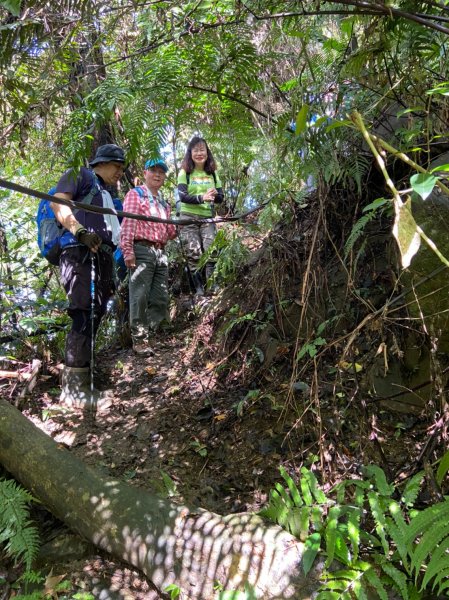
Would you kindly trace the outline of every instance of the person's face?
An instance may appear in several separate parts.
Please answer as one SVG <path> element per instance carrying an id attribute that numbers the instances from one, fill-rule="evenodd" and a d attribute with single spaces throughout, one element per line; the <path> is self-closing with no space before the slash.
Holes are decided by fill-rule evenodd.
<path id="1" fill-rule="evenodd" d="M 151 191 L 157 192 L 162 185 L 165 181 L 165 177 L 166 175 L 164 170 L 158 166 L 150 167 L 148 170 L 144 171 L 146 184 Z"/>
<path id="2" fill-rule="evenodd" d="M 195 165 L 195 166 L 203 167 L 207 159 L 207 150 L 206 146 L 204 142 L 200 142 L 194 146 L 191 151 L 192 159 Z"/>
<path id="3" fill-rule="evenodd" d="M 119 181 L 123 175 L 124 171 L 124 165 L 121 163 L 112 161 L 105 163 L 100 163 L 97 168 L 94 169 L 102 178 L 106 184 L 115 186 Z"/>

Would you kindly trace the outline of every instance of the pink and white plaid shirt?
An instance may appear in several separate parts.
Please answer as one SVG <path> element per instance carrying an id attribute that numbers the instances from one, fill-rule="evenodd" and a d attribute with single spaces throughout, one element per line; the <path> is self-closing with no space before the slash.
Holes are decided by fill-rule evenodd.
<path id="1" fill-rule="evenodd" d="M 165 246 L 168 240 L 176 238 L 177 233 L 175 225 L 171 224 L 143 221 L 124 217 L 121 225 L 120 244 L 125 260 L 130 258 L 134 253 L 134 240 L 146 240 L 155 242 Z M 123 210 L 127 212 L 166 219 L 170 219 L 171 209 L 168 203 L 165 206 L 159 202 L 160 195 L 154 197 L 145 185 L 140 187 L 144 192 L 144 197 L 142 197 L 133 189 L 128 192 L 124 199 Z"/>

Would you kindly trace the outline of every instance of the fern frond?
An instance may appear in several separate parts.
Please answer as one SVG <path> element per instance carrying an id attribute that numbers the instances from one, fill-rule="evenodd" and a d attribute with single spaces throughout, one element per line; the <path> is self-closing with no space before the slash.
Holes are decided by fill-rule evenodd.
<path id="1" fill-rule="evenodd" d="M 420 471 L 411 478 L 406 485 L 402 494 L 401 501 L 408 507 L 413 506 L 417 498 L 423 481 L 425 476 L 425 471 Z"/>
<path id="2" fill-rule="evenodd" d="M 374 479 L 377 490 L 384 496 L 390 497 L 394 490 L 394 486 L 387 483 L 385 472 L 381 468 L 376 465 L 368 465 L 364 469 L 368 477 L 370 477 Z"/>
<path id="3" fill-rule="evenodd" d="M 403 600 L 409 600 L 409 596 L 407 586 L 408 581 L 406 575 L 397 568 L 390 562 L 383 558 L 379 563 L 382 569 L 394 583 L 395 586 L 402 596 Z"/>
<path id="4" fill-rule="evenodd" d="M 434 550 L 430 561 L 426 569 L 423 580 L 422 585 L 423 590 L 427 585 L 441 570 L 445 563 L 447 567 L 447 553 L 449 549 L 449 538 L 445 538 L 447 539 L 442 543 Z M 434 582 L 434 588 L 437 582 Z"/>
<path id="5" fill-rule="evenodd" d="M 367 570 L 364 574 L 364 576 L 369 583 L 376 591 L 380 600 L 388 600 L 388 595 L 386 590 L 381 580 L 374 569 L 372 568 Z"/>
<path id="6" fill-rule="evenodd" d="M 351 598 L 349 594 L 345 592 L 342 593 L 333 591 L 326 590 L 321 592 L 320 592 L 316 598 L 316 600 L 351 600 Z"/>
<path id="7" fill-rule="evenodd" d="M 361 516 L 362 512 L 360 508 L 351 508 L 349 512 L 347 528 L 348 532 L 348 537 L 351 544 L 354 560 L 357 560 L 359 551 L 360 537 L 360 526 Z"/>
<path id="8" fill-rule="evenodd" d="M 307 483 L 314 500 L 320 504 L 325 504 L 328 500 L 328 499 L 322 490 L 318 487 L 318 482 L 313 472 L 302 466 L 301 471 L 302 478 L 304 478 Z M 307 504 L 305 497 L 304 498 Z"/>
<path id="9" fill-rule="evenodd" d="M 440 460 L 436 475 L 436 480 L 439 486 L 442 482 L 445 476 L 449 470 L 449 451 L 447 451 Z"/>
<path id="10" fill-rule="evenodd" d="M 408 572 L 408 551 L 406 538 L 408 525 L 407 524 L 402 513 L 400 506 L 396 501 L 391 501 L 389 504 L 389 511 L 394 520 L 386 519 L 388 533 L 394 542 L 405 567 Z"/>
<path id="11" fill-rule="evenodd" d="M 393 542 L 396 546 L 397 551 L 402 561 L 404 567 L 409 574 L 410 569 L 409 564 L 409 558 L 408 549 L 405 538 L 404 531 L 395 524 L 391 519 L 387 519 L 387 530 L 389 535 Z"/>
<path id="12" fill-rule="evenodd" d="M 345 244 L 344 251 L 344 257 L 346 258 L 351 251 L 355 244 L 362 234 L 367 224 L 375 217 L 375 213 L 373 212 L 363 215 L 354 225 Z"/>
<path id="13" fill-rule="evenodd" d="M 280 468 L 280 472 L 285 481 L 287 485 L 294 503 L 298 507 L 302 506 L 304 503 L 302 499 L 299 491 L 294 481 L 289 475 L 286 470 L 282 465 Z"/>
<path id="14" fill-rule="evenodd" d="M 433 590 L 434 589 L 438 586 L 438 591 L 439 595 L 441 590 L 445 588 L 449 585 L 448 577 L 449 579 L 449 566 L 446 566 L 446 568 L 442 568 L 439 572 L 435 578 L 433 586 Z"/>
<path id="15" fill-rule="evenodd" d="M 380 501 L 379 495 L 375 492 L 369 492 L 367 496 L 368 496 L 369 506 L 370 504 L 371 513 L 374 518 L 376 525 L 375 529 L 377 534 L 378 534 L 384 550 L 385 554 L 388 555 L 389 549 L 389 545 L 386 536 L 386 521 L 384 511 Z"/>
<path id="16" fill-rule="evenodd" d="M 339 593 L 340 595 L 336 598 L 351 598 L 355 597 L 358 600 L 365 600 L 369 597 L 366 588 L 368 581 L 365 577 L 366 573 L 372 570 L 373 566 L 365 562 L 357 561 L 349 568 L 325 574 L 325 582 L 320 589 L 318 597 L 324 599 L 335 597 L 329 594 Z"/>
<path id="17" fill-rule="evenodd" d="M 445 580 L 447 581 L 439 586 L 441 587 L 438 588 L 438 592 L 441 596 L 449 587 L 449 580 Z M 447 572 L 446 575 L 447 577 Z"/>
<path id="18" fill-rule="evenodd" d="M 40 545 L 39 535 L 36 526 L 31 522 L 29 521 L 16 528 L 13 536 L 12 534 L 6 546 L 6 550 L 9 555 L 14 557 L 17 561 L 23 558 L 27 570 L 31 569 L 32 562 L 36 557 L 38 553 Z"/>
<path id="19" fill-rule="evenodd" d="M 353 583 L 353 586 L 354 594 L 357 600 L 369 600 L 362 581 L 358 580 Z"/>
<path id="20" fill-rule="evenodd" d="M 6 543 L 6 552 L 17 560 L 23 559 L 27 569 L 30 569 L 32 562 L 35 558 L 39 549 L 39 538 L 37 529 L 29 519 L 29 503 L 34 500 L 33 496 L 26 490 L 20 486 L 13 480 L 0 480 L 0 543 Z"/>
<path id="21" fill-rule="evenodd" d="M 341 514 L 342 510 L 340 506 L 335 506 L 330 508 L 325 530 L 326 552 L 327 553 L 326 566 L 329 567 L 334 559 L 336 543 L 337 539 L 337 528 L 338 520 Z"/>
<path id="22" fill-rule="evenodd" d="M 304 476 L 302 476 L 299 481 L 304 502 L 307 506 L 311 506 L 313 502 L 313 499 L 312 494 L 310 490 L 308 479 Z"/>
<path id="23" fill-rule="evenodd" d="M 310 513 L 311 512 L 309 507 L 301 506 L 303 507 L 295 507 L 290 510 L 287 516 L 285 525 L 287 530 L 294 536 L 303 541 L 305 541 L 309 533 Z"/>
<path id="24" fill-rule="evenodd" d="M 416 579 L 418 576 L 420 571 L 428 556 L 431 556 L 440 543 L 448 536 L 448 522 L 444 523 L 438 522 L 427 531 L 425 533 L 419 541 L 417 545 L 411 553 L 411 570 L 416 572 Z M 449 566 L 449 555 L 445 555 L 441 561 L 441 567 Z"/>
<path id="25" fill-rule="evenodd" d="M 436 504 L 425 509 L 413 518 L 407 530 L 407 542 L 408 544 L 412 543 L 417 536 L 430 528 L 441 529 L 441 527 L 446 528 L 449 521 L 449 500 L 445 500 L 444 502 Z"/>

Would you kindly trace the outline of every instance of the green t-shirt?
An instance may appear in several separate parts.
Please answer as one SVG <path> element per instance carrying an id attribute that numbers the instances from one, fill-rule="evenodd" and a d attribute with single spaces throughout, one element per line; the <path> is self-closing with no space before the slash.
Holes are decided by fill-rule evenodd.
<path id="1" fill-rule="evenodd" d="M 182 168 L 178 175 L 178 179 L 177 183 L 187 185 L 187 195 L 197 197 L 202 195 L 207 192 L 208 189 L 213 188 L 217 189 L 222 187 L 221 181 L 215 172 L 215 181 L 213 175 L 208 174 L 204 171 L 194 170 L 189 177 L 189 183 L 187 183 L 187 176 L 184 170 Z M 181 213 L 187 213 L 196 215 L 207 218 L 212 216 L 212 203 L 207 202 L 199 203 L 193 203 L 183 202 L 181 197 Z"/>

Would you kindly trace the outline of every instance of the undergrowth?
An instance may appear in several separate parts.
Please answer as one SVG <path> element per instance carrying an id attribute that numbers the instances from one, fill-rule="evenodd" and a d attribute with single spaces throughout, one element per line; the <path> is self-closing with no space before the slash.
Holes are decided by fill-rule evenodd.
<path id="1" fill-rule="evenodd" d="M 415 506 L 424 477 L 423 470 L 412 477 L 403 489 L 387 482 L 384 472 L 379 466 L 371 465 L 363 469 L 363 478 L 342 481 L 326 495 L 320 488 L 313 472 L 303 467 L 297 484 L 284 468 L 280 469 L 285 485 L 277 483 L 271 492 L 268 505 L 260 511 L 261 515 L 277 523 L 304 542 L 303 569 L 306 576 L 319 553 L 325 556 L 325 567 L 317 600 L 367 600 L 374 591 L 381 600 L 388 600 L 388 590 L 394 589 L 403 600 L 417 600 L 429 594 L 442 594 L 449 591 L 449 499 L 420 511 Z M 442 459 L 437 479 L 440 483 L 448 469 L 446 456 Z"/>
<path id="2" fill-rule="evenodd" d="M 27 570 L 30 570 L 32 563 L 38 552 L 40 543 L 37 528 L 30 519 L 29 512 L 29 505 L 34 500 L 33 496 L 13 480 L 4 479 L 0 481 L 0 545 L 3 545 L 8 556 L 13 558 L 17 562 L 23 562 Z"/>

